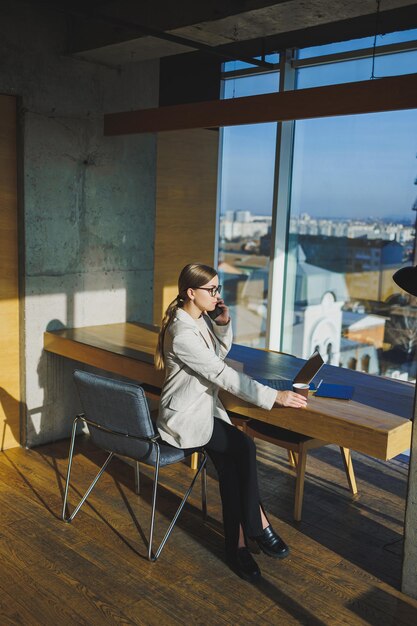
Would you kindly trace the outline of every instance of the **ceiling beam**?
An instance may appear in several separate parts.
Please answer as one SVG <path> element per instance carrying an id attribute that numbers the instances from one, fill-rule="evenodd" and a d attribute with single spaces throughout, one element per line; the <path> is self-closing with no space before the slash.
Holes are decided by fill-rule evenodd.
<path id="1" fill-rule="evenodd" d="M 417 108 L 417 74 L 400 76 L 357 82 L 254 96 L 164 107 L 108 114 L 104 115 L 104 134 L 107 136 L 199 128 L 206 128 L 325 117 Z"/>

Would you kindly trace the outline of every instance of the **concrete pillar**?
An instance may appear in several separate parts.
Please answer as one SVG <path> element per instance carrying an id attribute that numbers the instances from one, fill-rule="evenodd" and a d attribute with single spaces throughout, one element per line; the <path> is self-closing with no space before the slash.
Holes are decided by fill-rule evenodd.
<path id="1" fill-rule="evenodd" d="M 153 241 L 154 237 L 156 136 L 148 135 L 107 138 L 103 134 L 103 114 L 123 110 L 153 107 L 158 105 L 159 61 L 153 60 L 112 68 L 66 55 L 67 19 L 59 13 L 39 10 L 37 4 L 8 1 L 0 4 L 0 93 L 17 95 L 20 103 L 18 156 L 20 164 L 21 280 L 22 325 L 21 330 L 24 425 L 23 439 L 29 447 L 68 436 L 78 401 L 71 377 L 75 364 L 43 352 L 43 334 L 45 330 L 120 322 L 127 320 L 152 322 Z"/>
<path id="2" fill-rule="evenodd" d="M 417 599 L 417 430 L 416 426 L 417 408 L 417 394 L 415 394 L 414 411 L 414 421 L 412 435 L 412 441 L 410 453 L 409 473 L 407 499 L 405 519 L 404 538 L 404 552 L 402 576 L 402 591 L 413 598 Z"/>

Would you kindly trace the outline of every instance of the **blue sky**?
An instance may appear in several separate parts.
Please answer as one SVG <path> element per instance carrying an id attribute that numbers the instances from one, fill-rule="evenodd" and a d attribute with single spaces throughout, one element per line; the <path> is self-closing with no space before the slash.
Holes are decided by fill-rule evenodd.
<path id="1" fill-rule="evenodd" d="M 401 111 L 304 121 L 297 123 L 293 177 L 292 213 L 307 212 L 314 216 L 347 217 L 368 217 L 413 216 L 411 209 L 417 194 L 417 187 L 413 184 L 417 174 L 417 110 Z"/>
<path id="2" fill-rule="evenodd" d="M 417 186 L 413 184 L 417 176 L 417 110 L 413 110 L 299 121 L 296 125 L 292 190 L 292 215 L 307 212 L 313 216 L 362 218 L 415 217 L 411 209 L 417 195 Z M 255 214 L 270 214 L 272 203 L 272 184 L 275 148 L 275 124 L 251 125 L 224 129 L 221 210 L 249 210 Z M 372 70 L 372 59 L 361 60 L 303 69 L 298 73 L 298 88 L 370 79 Z M 277 91 L 277 74 L 241 79 L 232 79 L 225 82 L 225 97 L 237 97 Z M 406 52 L 386 57 L 375 57 L 375 77 L 417 72 L 417 52 Z M 302 51 L 303 57 L 371 46 L 374 38 L 345 43 Z M 417 30 L 378 37 L 377 45 L 417 38 Z M 228 69 L 234 69 L 231 62 Z"/>

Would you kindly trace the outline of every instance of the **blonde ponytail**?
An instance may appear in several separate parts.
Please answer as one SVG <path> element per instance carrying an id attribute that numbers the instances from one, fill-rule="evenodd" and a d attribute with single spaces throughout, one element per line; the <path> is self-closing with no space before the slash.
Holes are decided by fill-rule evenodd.
<path id="1" fill-rule="evenodd" d="M 164 353 L 163 349 L 165 333 L 167 328 L 174 317 L 179 305 L 178 298 L 175 298 L 169 305 L 166 310 L 163 318 L 161 324 L 161 329 L 159 333 L 156 351 L 155 353 L 154 360 L 155 366 L 157 370 L 161 370 L 165 368 Z"/>

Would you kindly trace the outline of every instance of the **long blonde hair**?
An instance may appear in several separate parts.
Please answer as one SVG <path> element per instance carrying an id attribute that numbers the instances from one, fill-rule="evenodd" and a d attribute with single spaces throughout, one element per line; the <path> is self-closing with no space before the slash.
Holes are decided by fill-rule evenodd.
<path id="1" fill-rule="evenodd" d="M 217 275 L 217 271 L 213 267 L 198 263 L 185 265 L 180 274 L 178 280 L 178 294 L 174 300 L 170 303 L 166 310 L 162 320 L 154 360 L 156 369 L 160 370 L 165 368 L 164 351 L 163 347 L 165 334 L 166 330 L 173 319 L 178 308 L 181 308 L 188 299 L 187 292 L 188 288 L 196 289 L 204 285 Z"/>

